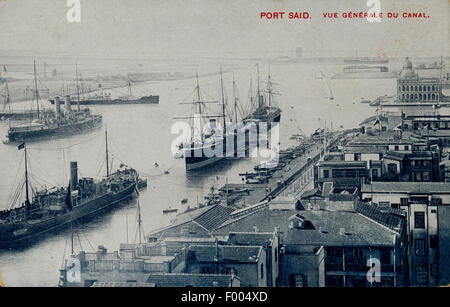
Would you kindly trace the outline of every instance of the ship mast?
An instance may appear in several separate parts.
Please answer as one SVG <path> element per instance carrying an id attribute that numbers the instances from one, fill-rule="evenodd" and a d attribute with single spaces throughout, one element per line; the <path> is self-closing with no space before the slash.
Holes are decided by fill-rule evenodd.
<path id="1" fill-rule="evenodd" d="M 8 106 L 10 113 L 12 112 L 11 105 L 11 99 L 9 90 L 8 83 L 6 76 L 5 77 L 5 86 L 6 96 L 5 105 L 8 104 Z"/>
<path id="2" fill-rule="evenodd" d="M 257 105 L 258 109 L 261 109 L 262 107 L 261 103 L 260 90 L 260 85 L 259 68 L 259 64 L 256 64 L 257 70 Z"/>
<path id="3" fill-rule="evenodd" d="M 25 202 L 26 208 L 26 212 L 28 216 L 29 213 L 30 206 L 29 189 L 29 185 L 28 170 L 28 166 L 27 149 L 25 143 L 23 143 L 24 150 L 25 170 L 25 178 L 26 204 Z"/>
<path id="4" fill-rule="evenodd" d="M 108 140 L 107 129 L 105 129 L 105 143 L 106 147 L 105 145 L 106 161 L 106 172 L 108 178 L 110 176 L 109 163 L 109 157 L 108 144 Z"/>
<path id="5" fill-rule="evenodd" d="M 142 243 L 141 238 L 143 233 L 142 220 L 141 215 L 140 204 L 139 197 L 138 200 L 137 204 L 138 214 L 138 228 L 139 244 L 141 244 Z"/>
<path id="6" fill-rule="evenodd" d="M 236 87 L 234 75 L 233 73 L 233 88 L 234 104 L 235 121 L 236 124 L 238 120 L 237 119 L 237 102 L 236 91 Z"/>
<path id="7" fill-rule="evenodd" d="M 268 94 L 268 100 L 269 98 L 268 105 L 271 106 L 272 104 L 272 88 L 270 72 L 269 71 L 268 80 L 267 90 Z"/>
<path id="8" fill-rule="evenodd" d="M 199 129 L 201 141 L 203 144 L 203 134 L 202 129 L 203 131 L 202 124 L 202 113 L 200 91 L 198 75 L 198 73 L 196 73 L 196 86 L 197 96 L 198 112 L 200 117 L 199 124 L 200 126 L 198 127 Z M 195 123 L 194 124 L 195 126 Z"/>
<path id="9" fill-rule="evenodd" d="M 128 86 L 129 92 L 129 96 L 132 97 L 131 83 L 129 79 L 128 82 Z"/>
<path id="10" fill-rule="evenodd" d="M 34 95 L 36 99 L 37 111 L 37 117 L 39 118 L 40 113 L 39 110 L 39 96 L 37 84 L 37 79 L 36 68 L 36 64 L 34 60 L 34 66 L 33 64 L 34 70 L 34 77 L 35 91 Z"/>
<path id="11" fill-rule="evenodd" d="M 78 111 L 80 111 L 80 94 L 79 85 L 79 81 L 77 65 L 76 63 L 76 81 L 77 97 L 77 103 Z"/>
<path id="12" fill-rule="evenodd" d="M 220 73 L 221 79 L 220 77 L 221 85 L 221 91 L 222 107 L 223 125 L 224 136 L 226 133 L 226 125 L 225 108 L 224 90 L 223 83 L 222 68 L 221 66 Z"/>

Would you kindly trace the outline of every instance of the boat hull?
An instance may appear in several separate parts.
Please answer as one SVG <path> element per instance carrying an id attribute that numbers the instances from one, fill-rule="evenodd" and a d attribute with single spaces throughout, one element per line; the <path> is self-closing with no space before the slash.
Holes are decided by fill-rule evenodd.
<path id="1" fill-rule="evenodd" d="M 157 95 L 154 96 L 152 95 L 148 96 L 144 96 L 138 99 L 88 99 L 80 100 L 79 104 L 82 105 L 111 105 L 134 104 L 159 104 L 159 96 Z M 55 103 L 53 99 L 48 100 L 51 104 Z M 79 103 L 74 101 L 74 105 Z M 63 100 L 59 103 L 64 104 Z"/>
<path id="2" fill-rule="evenodd" d="M 68 125 L 55 126 L 50 128 L 33 128 L 21 130 L 17 130 L 11 129 L 8 132 L 8 142 L 13 143 L 23 142 L 33 140 L 43 139 L 76 134 L 93 130 L 102 126 L 102 120 L 101 116 L 97 116 L 92 119 L 88 121 L 85 121 Z"/>
<path id="3" fill-rule="evenodd" d="M 45 220 L 27 221 L 23 221 L 15 223 L 3 224 L 5 225 L 0 224 L 0 249 L 25 246 L 34 242 L 38 239 L 39 236 L 53 230 L 58 229 L 70 223 L 91 215 L 112 206 L 129 197 L 132 195 L 135 189 L 135 183 L 134 183 L 119 191 L 114 193 L 110 192 L 106 194 L 99 196 L 73 207 L 73 210 L 67 212 Z"/>

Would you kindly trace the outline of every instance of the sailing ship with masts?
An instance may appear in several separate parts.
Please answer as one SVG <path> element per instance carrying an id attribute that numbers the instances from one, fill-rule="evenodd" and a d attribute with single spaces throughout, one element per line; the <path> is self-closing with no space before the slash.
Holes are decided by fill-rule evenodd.
<path id="1" fill-rule="evenodd" d="M 11 196 L 4 210 L 0 211 L 0 248 L 7 248 L 24 246 L 37 240 L 40 235 L 55 229 L 62 227 L 93 213 L 97 214 L 102 210 L 115 205 L 121 201 L 131 196 L 137 187 L 146 187 L 146 180 L 140 179 L 137 171 L 123 164 L 114 173 L 110 168 L 107 132 L 105 130 L 106 164 L 106 176 L 97 180 L 88 177 L 78 178 L 78 162 L 70 162 L 70 180 L 67 188 L 60 187 L 38 190 L 33 188 L 30 182 L 27 147 L 24 142 L 17 147 L 24 152 L 24 179 Z M 25 188 L 25 200 L 20 200 Z"/>
<path id="2" fill-rule="evenodd" d="M 133 94 L 132 87 L 132 83 L 130 79 L 128 79 L 127 84 L 127 88 L 128 92 L 127 94 L 114 99 L 112 98 L 111 93 L 104 91 L 102 86 L 100 83 L 97 90 L 93 92 L 81 92 L 79 87 L 83 88 L 82 83 L 79 77 L 78 70 L 76 68 L 76 95 L 72 96 L 71 95 L 71 99 L 76 99 L 79 105 L 111 105 L 134 104 L 159 104 L 159 95 L 145 95 L 139 97 Z M 50 104 L 55 104 L 55 99 L 49 99 Z"/>
<path id="3" fill-rule="evenodd" d="M 230 125 L 231 122 L 227 123 L 226 103 L 224 93 L 222 71 L 220 74 L 221 98 L 221 113 L 216 115 L 204 115 L 206 104 L 213 103 L 220 103 L 217 101 L 203 101 L 201 95 L 198 76 L 196 78 L 195 97 L 193 102 L 187 103 L 195 105 L 195 110 L 193 116 L 187 117 L 177 117 L 174 119 L 192 119 L 192 127 L 191 139 L 187 142 L 179 146 L 179 149 L 183 151 L 182 157 L 184 157 L 186 169 L 188 171 L 205 167 L 224 159 L 237 157 L 237 153 L 242 152 L 246 152 L 248 146 L 248 142 L 243 144 L 237 143 L 237 135 L 242 134 L 248 135 L 248 127 L 237 124 L 237 113 L 235 117 L 236 125 Z M 217 118 L 222 118 L 222 128 L 217 125 Z M 235 97 L 235 112 L 237 112 L 236 105 L 238 100 Z M 211 118 L 205 126 L 204 119 Z"/>
<path id="4" fill-rule="evenodd" d="M 61 111 L 61 104 L 60 97 L 55 97 L 55 110 L 54 114 L 45 113 L 40 111 L 39 98 L 40 98 L 37 83 L 36 65 L 34 62 L 34 79 L 35 87 L 34 100 L 36 103 L 37 116 L 38 118 L 29 122 L 9 127 L 8 131 L 7 140 L 3 143 L 18 143 L 55 137 L 81 133 L 101 127 L 102 123 L 102 116 L 99 114 L 91 114 L 90 109 L 81 109 L 79 103 L 76 110 L 71 108 L 71 100 L 70 96 L 65 96 L 65 111 Z"/>
<path id="5" fill-rule="evenodd" d="M 260 85 L 259 70 L 259 66 L 257 65 L 257 87 L 256 96 L 251 95 L 251 109 L 248 115 L 243 119 L 244 123 L 249 123 L 251 122 L 259 124 L 260 123 L 266 123 L 268 126 L 272 123 L 279 123 L 281 118 L 281 109 L 277 105 L 275 98 L 276 94 L 273 89 L 274 83 L 272 82 L 270 73 L 269 73 L 267 82 L 265 88 L 261 89 Z"/>
<path id="6" fill-rule="evenodd" d="M 0 78 L 0 84 L 3 84 L 2 88 L 0 91 L 0 99 L 4 101 L 1 106 L 0 115 L 0 120 L 28 120 L 37 118 L 38 114 L 36 110 L 13 110 L 12 105 L 12 100 L 9 88 L 9 85 L 7 75 L 7 71 L 6 66 L 3 66 L 3 70 L 4 74 Z M 54 112 L 51 110 L 43 110 L 42 113 L 45 114 L 50 114 Z"/>

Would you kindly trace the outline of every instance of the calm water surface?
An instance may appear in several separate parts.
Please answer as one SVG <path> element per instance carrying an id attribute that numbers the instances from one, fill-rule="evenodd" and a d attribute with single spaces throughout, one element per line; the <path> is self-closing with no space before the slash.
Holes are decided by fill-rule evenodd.
<path id="1" fill-rule="evenodd" d="M 226 161 L 205 172 L 186 175 L 183 159 L 173 159 L 170 148 L 175 135 L 171 135 L 172 117 L 188 115 L 188 108 L 178 103 L 188 101 L 195 85 L 193 79 L 146 83 L 137 85 L 141 91 L 150 88 L 152 93 L 160 94 L 160 105 L 94 106 L 90 110 L 103 114 L 104 123 L 108 130 L 110 149 L 113 155 L 113 169 L 123 162 L 139 171 L 141 175 L 149 180 L 147 189 L 139 193 L 145 232 L 169 224 L 174 215 L 162 215 L 162 210 L 170 206 L 181 209 L 180 199 L 189 198 L 188 205 L 193 206 L 207 194 L 212 186 L 217 188 L 228 182 L 241 182 L 237 172 L 252 171 L 255 162 L 250 159 Z M 307 134 L 324 125 L 338 129 L 341 125 L 346 128 L 356 127 L 361 119 L 372 114 L 371 108 L 359 102 L 362 97 L 371 98 L 395 92 L 395 81 L 390 79 L 384 80 L 329 80 L 335 99 L 328 100 L 329 91 L 322 80 L 316 78 L 321 70 L 328 76 L 341 71 L 342 65 L 316 64 L 298 64 L 277 63 L 270 66 L 273 82 L 279 84 L 276 89 L 281 95 L 276 98 L 283 111 L 280 127 L 280 140 L 282 149 L 292 144 L 288 137 L 300 130 Z M 86 134 L 60 139 L 29 143 L 30 165 L 33 186 L 67 186 L 70 161 L 78 161 L 80 176 L 98 177 L 104 174 L 104 128 Z M 70 230 L 65 230 L 48 236 L 34 245 L 21 250 L 0 251 L 1 274 L 7 286 L 53 286 L 57 284 L 66 245 Z M 136 199 L 134 198 L 78 227 L 79 239 L 75 240 L 75 249 L 91 250 L 91 246 L 103 245 L 110 250 L 117 250 L 120 243 L 134 240 L 136 228 Z M 15 146 L 0 144 L 0 207 L 5 208 L 11 191 L 24 172 L 20 163 L 22 155 Z M 254 63 L 248 64 L 240 63 L 234 74 L 242 102 L 246 100 L 250 76 L 256 80 Z M 219 76 L 200 77 L 200 86 L 212 99 L 217 99 L 219 92 Z M 226 92 L 231 102 L 233 73 L 224 73 Z M 7 134 L 8 124 L 0 121 L 0 134 L 2 138 Z M 267 67 L 261 67 L 261 79 L 266 77 Z M 164 174 L 164 170 L 169 170 L 169 174 Z"/>

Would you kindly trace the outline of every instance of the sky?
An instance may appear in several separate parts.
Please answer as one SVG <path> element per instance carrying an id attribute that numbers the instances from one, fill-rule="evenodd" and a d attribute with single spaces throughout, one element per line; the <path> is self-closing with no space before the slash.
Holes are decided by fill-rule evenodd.
<path id="1" fill-rule="evenodd" d="M 111 56 L 181 56 L 185 55 L 255 57 L 281 55 L 294 56 L 296 47 L 302 47 L 305 57 L 360 56 L 386 55 L 392 57 L 449 55 L 450 0 L 380 0 L 381 11 L 412 12 L 425 12 L 431 18 L 423 19 L 384 19 L 378 23 L 371 23 L 364 19 L 346 19 L 326 20 L 321 14 L 329 12 L 368 11 L 367 0 L 81 0 L 81 23 L 69 23 L 66 17 L 67 11 L 66 0 L 0 0 L 0 51 L 35 52 L 48 54 L 83 55 L 106 57 Z M 312 19 L 300 20 L 270 20 L 260 19 L 261 11 L 309 12 Z"/>

